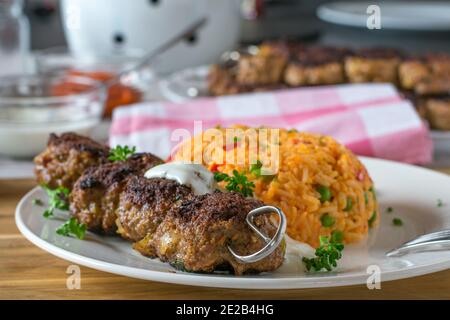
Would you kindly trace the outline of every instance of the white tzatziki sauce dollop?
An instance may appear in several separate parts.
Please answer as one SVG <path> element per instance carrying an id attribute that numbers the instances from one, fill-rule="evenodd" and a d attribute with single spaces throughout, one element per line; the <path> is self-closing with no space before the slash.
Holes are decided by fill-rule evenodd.
<path id="1" fill-rule="evenodd" d="M 302 261 L 302 257 L 311 258 L 315 257 L 315 249 L 309 245 L 305 243 L 297 241 L 291 238 L 287 235 L 285 235 L 286 247 L 285 260 L 281 267 L 274 272 L 293 274 L 301 274 L 305 273 L 305 267 Z"/>
<path id="2" fill-rule="evenodd" d="M 144 176 L 149 179 L 152 178 L 163 178 L 173 180 L 183 185 L 189 186 L 196 195 L 201 195 L 214 192 L 217 188 L 214 178 L 214 174 L 201 165 L 199 164 L 192 164 L 180 162 L 171 162 L 165 164 L 159 165 L 152 168 L 147 171 Z"/>

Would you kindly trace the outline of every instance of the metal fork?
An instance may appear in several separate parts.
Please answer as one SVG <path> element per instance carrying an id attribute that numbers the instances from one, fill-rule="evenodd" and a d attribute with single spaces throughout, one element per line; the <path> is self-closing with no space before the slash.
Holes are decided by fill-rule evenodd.
<path id="1" fill-rule="evenodd" d="M 403 256 L 410 253 L 414 253 L 430 251 L 450 250 L 450 230 L 443 230 L 439 231 L 422 235 L 414 239 L 403 244 L 397 248 L 390 251 L 385 254 L 389 257 Z"/>

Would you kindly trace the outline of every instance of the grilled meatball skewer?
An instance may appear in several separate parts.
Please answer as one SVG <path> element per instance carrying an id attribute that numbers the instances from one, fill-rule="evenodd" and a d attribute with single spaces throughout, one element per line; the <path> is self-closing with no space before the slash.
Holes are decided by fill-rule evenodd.
<path id="1" fill-rule="evenodd" d="M 106 146 L 98 143 L 86 137 L 80 136 L 74 133 L 65 133 L 60 136 L 54 134 L 50 135 L 47 149 L 35 158 L 35 172 L 39 183 L 47 186 L 52 189 L 60 187 L 73 189 L 70 196 L 70 207 L 71 213 L 81 223 L 85 223 L 90 231 L 114 234 L 117 228 L 115 221 L 116 217 L 115 212 L 117 208 L 121 191 L 130 177 L 136 175 L 142 175 L 150 168 L 163 162 L 162 160 L 151 154 L 137 154 L 132 156 L 125 161 L 113 162 L 108 161 L 110 149 Z"/>
<path id="2" fill-rule="evenodd" d="M 89 139 L 72 134 L 64 134 L 60 137 L 51 135 L 48 149 L 36 158 L 38 180 L 54 188 L 62 186 L 73 189 L 70 195 L 70 210 L 80 223 L 86 224 L 89 230 L 109 234 L 117 232 L 124 238 L 134 242 L 134 248 L 146 256 L 157 257 L 177 267 L 196 272 L 211 272 L 226 268 L 238 274 L 276 270 L 283 262 L 284 250 L 281 245 L 267 257 L 259 261 L 248 264 L 237 261 L 228 250 L 229 245 L 240 255 L 247 255 L 255 252 L 265 246 L 264 241 L 255 234 L 245 222 L 248 212 L 264 205 L 260 201 L 244 198 L 241 194 L 216 192 L 211 189 L 211 180 L 202 186 L 202 172 L 192 171 L 191 185 L 163 177 L 143 177 L 144 172 L 164 162 L 151 154 L 134 154 L 125 161 L 111 162 L 107 160 L 109 149 Z M 277 229 L 267 216 L 256 217 L 255 223 L 267 236 L 273 236 Z M 203 194 L 206 189 L 213 193 Z M 203 188 L 202 195 L 197 194 Z"/>
<path id="3" fill-rule="evenodd" d="M 145 255 L 152 257 L 157 257 L 179 269 L 192 272 L 210 272 L 227 270 L 237 275 L 273 271 L 281 265 L 284 259 L 284 249 L 282 245 L 278 246 L 268 257 L 253 263 L 243 263 L 236 260 L 229 251 L 229 245 L 238 254 L 247 256 L 256 252 L 263 248 L 266 244 L 246 223 L 247 214 L 254 209 L 264 206 L 263 202 L 253 199 L 245 198 L 240 194 L 232 192 L 216 192 L 209 194 L 196 196 L 177 205 L 172 207 L 154 233 L 150 233 L 142 240 L 134 245 L 135 249 Z M 277 228 L 271 221 L 269 216 L 258 216 L 254 221 L 257 228 L 270 237 L 275 235 Z"/>
<path id="4" fill-rule="evenodd" d="M 218 191 L 204 195 L 195 195 L 191 188 L 172 180 L 160 178 L 147 178 L 140 176 L 132 176 L 121 182 L 122 186 L 114 188 L 114 200 L 109 199 L 106 203 L 119 202 L 116 209 L 99 210 L 104 213 L 100 220 L 92 219 L 94 212 L 83 212 L 77 216 L 79 221 L 87 223 L 91 230 L 94 225 L 107 232 L 115 231 L 115 225 L 119 226 L 117 232 L 124 238 L 133 241 L 133 248 L 145 256 L 159 259 L 185 271 L 198 272 L 230 271 L 236 275 L 273 271 L 282 264 L 284 257 L 284 249 L 280 246 L 266 258 L 253 263 L 242 263 L 236 260 L 228 250 L 229 245 L 240 255 L 248 255 L 258 251 L 265 246 L 265 242 L 246 224 L 246 215 L 253 209 L 264 206 L 259 200 L 243 198 L 242 194 Z M 270 237 L 278 230 L 267 215 L 255 218 L 255 223 L 259 229 Z M 105 199 L 111 197 L 111 191 L 106 191 Z M 73 194 L 77 196 L 78 189 L 75 187 Z M 85 207 L 99 206 L 91 203 Z"/>
<path id="5" fill-rule="evenodd" d="M 265 206 L 261 201 L 249 199 L 238 193 L 222 192 L 218 191 L 213 174 L 200 165 L 170 163 L 150 169 L 143 177 L 135 177 L 129 180 L 121 196 L 119 208 L 117 212 L 120 233 L 135 242 L 134 248 L 145 256 L 157 257 L 187 271 L 202 272 L 212 272 L 216 270 L 226 269 L 238 274 L 253 272 L 271 271 L 279 267 L 283 261 L 284 251 L 280 245 L 267 257 L 253 263 L 241 263 L 230 253 L 229 246 L 239 255 L 248 256 L 266 247 L 265 241 L 250 228 L 246 221 L 247 215 L 254 209 Z M 274 237 L 278 228 L 271 222 L 269 215 L 255 217 L 254 221 L 257 228 L 269 237 Z"/>

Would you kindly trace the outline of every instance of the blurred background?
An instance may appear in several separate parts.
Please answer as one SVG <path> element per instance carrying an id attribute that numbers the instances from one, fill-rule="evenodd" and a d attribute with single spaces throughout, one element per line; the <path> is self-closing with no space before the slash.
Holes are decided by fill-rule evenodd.
<path id="1" fill-rule="evenodd" d="M 28 159 L 42 149 L 49 131 L 58 132 L 72 130 L 106 140 L 113 108 L 143 101 L 169 100 L 176 102 L 208 95 L 208 66 L 215 63 L 239 59 L 239 53 L 252 54 L 252 47 L 269 40 L 289 39 L 309 46 L 336 46 L 350 49 L 380 47 L 399 49 L 405 57 L 429 53 L 450 53 L 450 1 L 355 1 L 335 2 L 318 0 L 112 0 L 0 0 L 0 76 L 5 77 L 0 80 L 0 155 L 0 163 L 24 158 Z M 113 79 L 114 75 L 133 66 L 147 53 L 157 48 L 196 19 L 204 16 L 208 18 L 206 26 L 182 40 L 151 64 L 127 74 L 110 87 L 99 90 L 97 84 Z M 447 89 L 449 74 L 443 76 L 447 83 L 439 94 L 439 113 L 434 138 L 437 149 L 450 154 L 450 105 Z M 381 7 L 382 29 L 369 30 L 366 24 L 368 15 L 367 9 L 372 3 Z M 413 91 L 401 89 L 400 95 L 409 95 Z"/>
<path id="2" fill-rule="evenodd" d="M 320 20 L 316 14 L 317 8 L 322 4 L 331 1 L 321 0 L 252 0 L 250 1 L 242 1 L 240 8 L 240 19 L 242 24 L 239 29 L 238 42 L 242 44 L 250 44 L 271 38 L 286 37 L 286 36 L 304 39 L 309 41 L 327 44 L 373 46 L 371 45 L 398 46 L 407 50 L 421 51 L 432 50 L 450 50 L 450 30 L 423 31 L 381 30 L 374 32 L 370 30 L 327 23 Z M 31 49 L 35 50 L 67 45 L 61 18 L 61 0 L 25 0 L 25 15 L 30 19 L 31 40 L 30 38 Z M 121 22 L 116 20 L 116 25 L 112 25 L 109 30 L 103 30 L 105 39 L 117 44 L 118 35 L 126 36 L 125 29 L 121 29 Z M 167 2 L 182 2 L 184 1 L 142 0 L 148 6 L 148 10 L 163 10 Z M 105 11 L 102 1 L 93 1 L 97 15 Z M 118 6 L 117 11 L 127 10 L 127 6 Z M 136 27 L 142 31 L 146 26 L 140 25 Z M 412 1 L 404 0 L 405 6 Z M 412 16 L 411 19 L 417 19 L 421 16 Z M 441 1 L 446 4 L 450 1 Z M 195 5 L 193 0 L 190 5 Z M 127 38 L 121 38 L 125 42 Z M 375 3 L 380 1 L 371 1 Z"/>

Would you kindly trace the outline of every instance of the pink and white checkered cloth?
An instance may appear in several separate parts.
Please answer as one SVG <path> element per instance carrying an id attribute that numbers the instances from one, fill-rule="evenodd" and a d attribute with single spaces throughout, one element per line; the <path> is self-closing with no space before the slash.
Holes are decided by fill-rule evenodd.
<path id="1" fill-rule="evenodd" d="M 244 94 L 240 95 L 197 99 L 182 103 L 161 102 L 143 103 L 121 108 L 115 110 L 110 135 L 110 144 L 136 146 L 139 151 L 149 151 L 164 158 L 170 155 L 171 151 L 180 141 L 171 141 L 171 135 L 175 129 L 184 129 L 193 134 L 195 121 L 201 121 L 203 130 L 219 125 L 226 127 L 235 124 L 295 129 L 332 136 L 359 155 L 375 157 L 423 165 L 432 161 L 432 143 L 427 128 L 418 116 L 409 101 L 402 99 L 394 87 L 388 84 L 360 84 L 304 88 L 262 93 Z"/>

